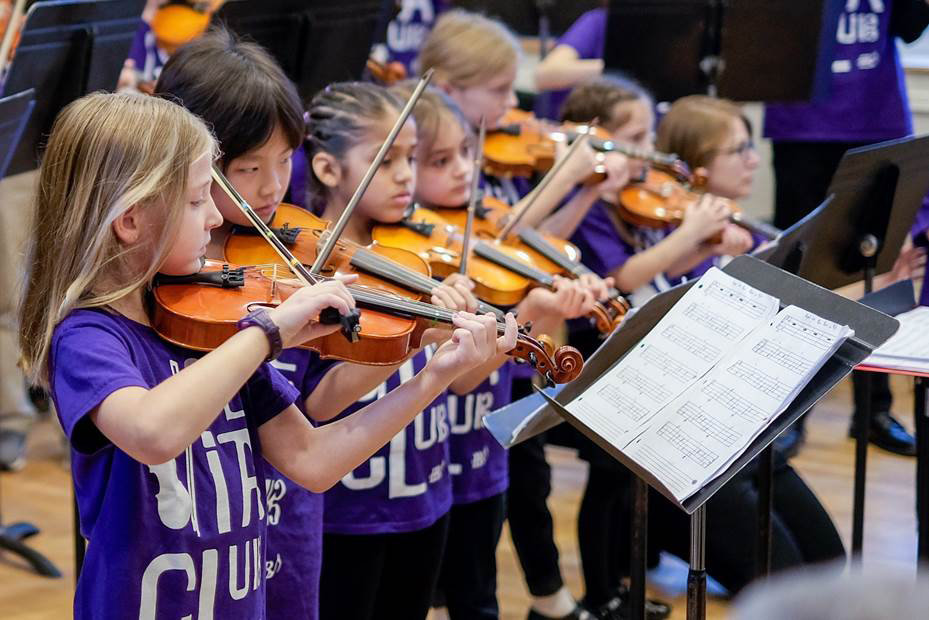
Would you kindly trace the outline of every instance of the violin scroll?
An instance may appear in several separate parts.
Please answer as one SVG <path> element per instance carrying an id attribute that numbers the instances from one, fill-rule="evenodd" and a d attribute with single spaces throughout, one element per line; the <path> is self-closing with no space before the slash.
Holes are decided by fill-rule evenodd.
<path id="1" fill-rule="evenodd" d="M 518 338 L 516 346 L 509 354 L 528 363 L 551 384 L 561 384 L 569 382 L 576 378 L 583 368 L 583 357 L 578 350 L 573 347 L 565 345 L 555 350 L 550 339 L 543 336 L 539 340 L 521 333 Z"/>

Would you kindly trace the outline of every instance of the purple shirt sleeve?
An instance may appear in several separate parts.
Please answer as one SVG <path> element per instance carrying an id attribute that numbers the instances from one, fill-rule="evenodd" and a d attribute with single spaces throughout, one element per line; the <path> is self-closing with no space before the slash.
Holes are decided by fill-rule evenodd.
<path id="1" fill-rule="evenodd" d="M 606 206 L 601 202 L 597 202 L 592 207 L 576 230 L 571 240 L 580 250 L 582 262 L 601 277 L 606 277 L 613 271 L 625 263 L 635 252 L 629 243 L 620 236 L 609 215 L 606 211 Z"/>
<path id="2" fill-rule="evenodd" d="M 127 344 L 119 335 L 99 325 L 78 323 L 69 325 L 56 331 L 53 341 L 51 355 L 51 381 L 55 395 L 56 409 L 66 435 L 77 451 L 90 454 L 110 444 L 86 416 L 112 393 L 126 387 L 149 387 L 148 383 L 131 360 Z"/>
<path id="3" fill-rule="evenodd" d="M 564 34 L 558 41 L 558 45 L 565 44 L 576 50 L 581 59 L 587 59 L 602 58 L 604 53 L 606 22 L 607 16 L 606 9 L 601 8 L 588 11 L 581 15 Z"/>

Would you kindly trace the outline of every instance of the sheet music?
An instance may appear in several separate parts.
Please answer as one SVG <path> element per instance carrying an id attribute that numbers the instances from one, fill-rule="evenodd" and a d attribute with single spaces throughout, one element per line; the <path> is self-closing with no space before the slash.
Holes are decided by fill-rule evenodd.
<path id="1" fill-rule="evenodd" d="M 676 398 L 655 417 L 649 427 L 624 448 L 625 453 L 656 476 L 682 502 L 728 466 L 775 417 L 781 413 L 852 332 L 847 326 L 841 326 L 795 306 L 788 306 L 753 332 L 702 378 Z"/>
<path id="2" fill-rule="evenodd" d="M 874 351 L 872 355 L 865 359 L 862 363 L 866 365 L 918 372 L 929 372 L 929 307 L 922 306 L 896 316 L 900 323 L 899 331 L 886 342 Z"/>
<path id="3" fill-rule="evenodd" d="M 579 418 L 593 430 L 617 446 L 625 445 L 649 423 L 659 411 L 700 378 L 753 330 L 776 315 L 779 301 L 713 267 L 698 281 L 661 320 L 644 339 L 585 392 L 566 406 L 567 410 Z"/>

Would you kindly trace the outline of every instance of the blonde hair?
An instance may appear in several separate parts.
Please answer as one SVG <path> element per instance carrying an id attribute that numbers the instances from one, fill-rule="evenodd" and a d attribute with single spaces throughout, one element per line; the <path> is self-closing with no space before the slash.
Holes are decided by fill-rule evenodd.
<path id="1" fill-rule="evenodd" d="M 208 128 L 201 120 L 172 102 L 142 95 L 94 93 L 72 102 L 58 115 L 51 132 L 40 173 L 34 208 L 33 235 L 27 257 L 27 283 L 20 310 L 22 349 L 25 369 L 36 383 L 47 384 L 49 354 L 54 327 L 74 309 L 107 306 L 148 284 L 164 260 L 176 235 L 186 195 L 190 164 L 205 154 L 216 157 L 218 148 Z M 113 222 L 133 205 L 160 214 L 161 229 L 152 232 L 152 240 L 129 250 L 123 248 L 112 230 Z M 147 266 L 141 270 L 128 268 L 128 255 L 139 252 L 150 253 Z"/>
<path id="2" fill-rule="evenodd" d="M 436 22 L 433 29 L 421 46 L 415 65 L 417 71 L 421 73 L 434 68 L 436 84 L 448 84 L 457 88 L 470 88 L 491 80 L 507 71 L 515 70 L 519 61 L 520 47 L 514 35 L 500 22 L 475 13 L 457 9 L 443 13 Z"/>
<path id="3" fill-rule="evenodd" d="M 751 134 L 750 124 L 739 106 L 728 100 L 699 95 L 682 97 L 675 102 L 659 123 L 656 139 L 656 149 L 661 152 L 676 154 L 693 169 L 708 165 L 719 149 L 723 147 L 732 130 L 732 119 L 738 119 L 745 123 Z"/>

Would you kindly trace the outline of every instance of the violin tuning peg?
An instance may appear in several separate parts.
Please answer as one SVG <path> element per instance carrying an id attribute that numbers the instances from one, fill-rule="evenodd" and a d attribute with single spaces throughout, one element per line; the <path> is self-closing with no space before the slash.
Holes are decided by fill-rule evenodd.
<path id="1" fill-rule="evenodd" d="M 544 378 L 546 383 L 546 387 L 552 388 L 556 387 L 556 383 L 553 378 L 550 372 L 547 372 L 544 376 Z"/>
<path id="2" fill-rule="evenodd" d="M 532 366 L 534 369 L 538 364 L 538 360 L 536 355 L 535 352 L 530 352 L 528 356 L 529 358 L 529 362 Z"/>

